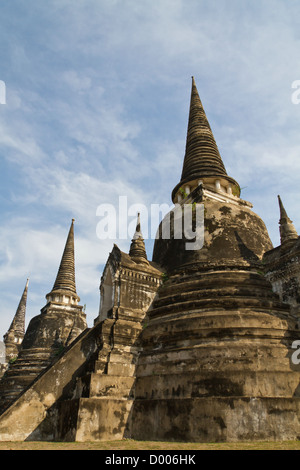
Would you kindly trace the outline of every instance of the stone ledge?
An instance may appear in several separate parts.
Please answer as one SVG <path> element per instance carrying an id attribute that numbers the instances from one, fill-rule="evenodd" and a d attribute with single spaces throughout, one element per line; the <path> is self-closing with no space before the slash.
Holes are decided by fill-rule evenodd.
<path id="1" fill-rule="evenodd" d="M 203 442 L 211 442 L 267 440 L 298 440 L 300 435 L 300 398 L 264 398 L 242 397 L 205 398 L 144 400 L 135 400 L 132 412 L 132 427 L 131 438 L 141 440 L 149 440 Z"/>

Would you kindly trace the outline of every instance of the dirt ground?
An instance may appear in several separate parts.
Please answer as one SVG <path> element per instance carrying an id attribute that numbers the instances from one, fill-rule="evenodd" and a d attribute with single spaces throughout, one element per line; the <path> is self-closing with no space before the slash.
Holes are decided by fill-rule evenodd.
<path id="1" fill-rule="evenodd" d="M 77 442 L 40 442 L 36 441 L 32 442 L 0 442 L 0 451 L 5 450 L 174 450 L 237 450 L 300 450 L 300 441 L 252 442 L 226 443 L 186 443 L 164 442 L 149 442 L 129 440 L 124 440 L 120 441 L 86 442 L 83 443 Z"/>

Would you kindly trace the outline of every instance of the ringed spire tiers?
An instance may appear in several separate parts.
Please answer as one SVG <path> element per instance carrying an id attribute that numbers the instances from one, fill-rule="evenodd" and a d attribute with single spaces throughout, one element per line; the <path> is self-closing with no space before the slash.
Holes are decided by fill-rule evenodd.
<path id="1" fill-rule="evenodd" d="M 138 213 L 137 218 L 137 223 L 135 233 L 132 240 L 129 253 L 130 257 L 137 263 L 142 263 L 149 264 L 147 257 L 144 241 L 143 235 L 141 231 L 140 214 L 141 213 Z"/>
<path id="2" fill-rule="evenodd" d="M 239 184 L 232 178 L 228 176 L 207 118 L 195 83 L 194 77 L 192 77 L 192 84 L 186 146 L 181 179 L 172 192 L 172 199 L 175 203 L 178 195 L 182 194 L 187 194 L 201 183 L 205 182 L 214 184 L 217 179 L 217 187 L 218 189 L 223 188 L 226 193 L 240 195 L 240 189 Z"/>
<path id="3" fill-rule="evenodd" d="M 71 227 L 70 227 L 67 239 L 61 261 L 56 279 L 52 289 L 50 293 L 46 295 L 47 300 L 53 300 L 55 299 L 63 302 L 64 303 L 77 303 L 80 299 L 77 294 L 76 290 L 75 275 L 75 265 L 74 242 L 74 223 L 75 219 L 72 219 Z"/>

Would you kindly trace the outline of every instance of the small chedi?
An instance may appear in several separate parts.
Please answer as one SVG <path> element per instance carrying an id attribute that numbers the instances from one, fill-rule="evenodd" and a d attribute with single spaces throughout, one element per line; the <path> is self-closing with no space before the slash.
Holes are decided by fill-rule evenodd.
<path id="1" fill-rule="evenodd" d="M 75 276 L 74 235 L 74 220 L 73 218 L 67 239 L 57 276 L 51 292 L 46 295 L 47 304 L 41 310 L 41 314 L 31 319 L 25 334 L 25 317 L 28 286 L 28 280 L 12 323 L 8 331 L 4 336 L 4 341 L 6 348 L 6 355 L 8 367 L 0 382 L 0 412 L 30 384 L 53 360 L 61 350 L 73 341 L 87 327 L 85 315 L 82 307 L 78 305 L 80 299 L 76 293 Z"/>
<path id="2" fill-rule="evenodd" d="M 300 240 L 279 196 L 280 230 L 281 244 L 273 248 L 264 222 L 252 209 L 251 203 L 240 198 L 240 184 L 227 174 L 193 78 L 185 153 L 180 181 L 173 190 L 172 199 L 175 209 L 161 223 L 154 245 L 152 261 L 148 260 L 138 215 L 136 230 L 128 253 L 122 252 L 117 245 L 113 246 L 102 274 L 100 286 L 100 309 L 92 327 L 88 329 L 75 284 L 74 241 L 74 220 L 71 226 L 55 283 L 40 314 L 32 319 L 25 333 L 24 324 L 28 281 L 10 329 L 4 337 L 7 366 L 0 382 L 0 440 L 47 440 L 86 441 L 130 438 L 144 440 L 192 441 L 287 440 L 298 439 L 300 435 L 300 366 L 295 347 L 300 347 L 299 315 L 300 295 Z M 191 208 L 191 221 L 194 233 L 202 233 L 202 244 L 187 249 L 187 239 L 185 230 L 178 237 L 178 222 L 187 206 Z M 203 221 L 197 218 L 197 207 L 202 207 Z M 164 236 L 163 225 L 169 224 L 169 237 Z"/>

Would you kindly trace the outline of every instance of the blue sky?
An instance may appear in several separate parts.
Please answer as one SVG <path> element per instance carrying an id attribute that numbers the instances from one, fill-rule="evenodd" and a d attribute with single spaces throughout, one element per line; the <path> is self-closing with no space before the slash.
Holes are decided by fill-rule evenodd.
<path id="1" fill-rule="evenodd" d="M 254 203 L 254 209 L 265 221 L 274 245 L 279 243 L 277 194 L 280 194 L 289 215 L 300 233 L 300 216 L 298 212 L 300 161 L 300 105 L 292 103 L 292 83 L 300 78 L 300 2 L 288 0 L 100 0 L 0 0 L 0 79 L 6 84 L 6 104 L 0 104 L 0 300 L 0 340 L 9 327 L 28 275 L 30 279 L 27 309 L 27 323 L 45 304 L 45 296 L 53 286 L 71 220 L 75 218 L 76 269 L 77 291 L 86 309 L 89 327 L 98 313 L 100 276 L 114 240 L 98 240 L 96 208 L 103 203 L 118 205 L 118 196 L 127 196 L 129 204 L 171 203 L 171 191 L 180 178 L 185 145 L 191 82 L 193 75 L 228 173 L 240 183 L 243 198 Z M 129 251 L 130 240 L 115 240 L 122 250 Z M 152 256 L 152 240 L 147 242 L 148 256 Z"/>

